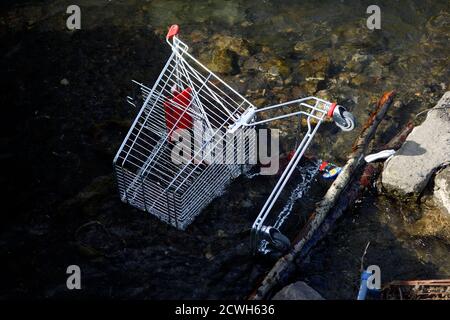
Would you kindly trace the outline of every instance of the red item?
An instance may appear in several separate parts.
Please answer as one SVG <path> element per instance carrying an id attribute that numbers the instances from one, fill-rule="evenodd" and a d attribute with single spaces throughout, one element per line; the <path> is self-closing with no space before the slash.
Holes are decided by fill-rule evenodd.
<path id="1" fill-rule="evenodd" d="M 289 161 L 292 159 L 295 154 L 295 150 L 291 150 L 288 154 L 287 157 Z"/>
<path id="2" fill-rule="evenodd" d="M 177 94 L 174 98 L 164 102 L 166 125 L 170 132 L 177 129 L 191 129 L 193 126 L 193 122 L 192 118 L 189 114 L 186 109 L 190 104 L 192 98 L 191 95 L 191 88 L 188 88 Z"/>
<path id="3" fill-rule="evenodd" d="M 170 39 L 174 36 L 178 34 L 179 30 L 179 26 L 175 24 L 170 27 L 166 36 L 166 38 Z"/>
<path id="4" fill-rule="evenodd" d="M 322 171 L 327 167 L 328 163 L 327 161 L 322 161 L 322 162 L 319 168 L 319 171 Z"/>

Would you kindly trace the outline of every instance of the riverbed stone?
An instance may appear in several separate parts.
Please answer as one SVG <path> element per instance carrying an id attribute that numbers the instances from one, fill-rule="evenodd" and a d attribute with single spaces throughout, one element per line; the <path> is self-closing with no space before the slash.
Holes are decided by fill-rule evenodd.
<path id="1" fill-rule="evenodd" d="M 450 215 L 450 166 L 448 166 L 438 172 L 435 177 L 434 182 L 433 198 L 440 208 L 446 213 Z"/>
<path id="2" fill-rule="evenodd" d="M 303 41 L 299 41 L 294 45 L 294 49 L 293 47 L 295 53 L 307 54 L 311 53 L 312 49 L 311 44 L 307 42 Z"/>
<path id="3" fill-rule="evenodd" d="M 303 77 L 305 81 L 301 85 L 306 92 L 313 93 L 321 89 L 320 85 L 324 83 L 328 76 L 329 71 L 331 66 L 331 61 L 330 57 L 324 54 L 322 54 L 317 56 L 312 59 L 306 60 L 301 60 L 299 64 L 298 69 L 299 74 Z"/>
<path id="4" fill-rule="evenodd" d="M 361 73 L 364 69 L 371 61 L 373 59 L 371 56 L 363 54 L 357 53 L 355 53 L 351 58 L 349 62 L 345 65 L 345 69 L 352 72 Z"/>
<path id="5" fill-rule="evenodd" d="M 279 57 L 271 57 L 261 64 L 261 68 L 268 78 L 276 78 L 280 77 L 284 79 L 286 79 L 290 74 L 290 70 L 289 66 L 283 58 Z"/>
<path id="6" fill-rule="evenodd" d="M 234 52 L 239 56 L 248 57 L 250 56 L 250 51 L 248 42 L 242 38 L 229 36 L 227 35 L 217 34 L 212 37 L 211 43 L 215 45 L 214 46 L 223 50 L 227 49 Z"/>
<path id="7" fill-rule="evenodd" d="M 235 74 L 239 72 L 238 66 L 236 60 L 236 58 L 232 51 L 225 49 L 214 49 L 210 58 L 202 56 L 200 57 L 204 59 L 204 61 L 208 61 L 206 64 L 208 68 L 212 71 L 216 73 L 225 74 Z"/>
<path id="8" fill-rule="evenodd" d="M 343 47 L 356 48 L 358 49 L 363 48 L 370 51 L 374 52 L 378 51 L 379 52 L 383 51 L 386 47 L 388 42 L 387 37 L 381 33 L 373 31 L 367 28 L 361 26 L 361 22 L 366 23 L 361 21 L 355 21 L 348 23 L 344 23 L 333 32 L 338 36 Z"/>
<path id="9" fill-rule="evenodd" d="M 324 298 L 315 290 L 309 286 L 309 285 L 302 281 L 298 281 L 283 288 L 277 293 L 274 295 L 273 300 L 324 300 Z"/>
<path id="10" fill-rule="evenodd" d="M 314 80 L 325 80 L 329 70 L 331 62 L 329 56 L 325 55 L 320 55 L 310 60 L 301 60 L 298 68 L 299 72 L 307 81 Z"/>
<path id="11" fill-rule="evenodd" d="M 433 109 L 429 111 L 425 120 L 421 125 L 414 128 L 402 146 L 391 159 L 386 162 L 382 175 L 382 185 L 390 193 L 403 197 L 418 196 L 427 184 L 430 178 L 438 168 L 450 160 L 450 92 L 448 90 Z"/>

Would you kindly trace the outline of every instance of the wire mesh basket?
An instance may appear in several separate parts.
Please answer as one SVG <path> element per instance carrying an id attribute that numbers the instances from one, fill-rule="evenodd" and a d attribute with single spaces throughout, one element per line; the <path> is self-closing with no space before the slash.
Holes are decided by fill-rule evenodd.
<path id="1" fill-rule="evenodd" d="M 188 46 L 178 38 L 178 26 L 174 25 L 169 30 L 166 40 L 173 50 L 161 73 L 152 88 L 135 81 L 142 101 L 128 97 L 128 103 L 141 108 L 116 155 L 113 162 L 121 200 L 135 207 L 148 212 L 179 229 L 184 230 L 202 210 L 208 204 L 223 191 L 232 180 L 251 167 L 252 163 L 241 163 L 234 158 L 256 159 L 256 143 L 245 143 L 246 139 L 239 139 L 229 159 L 222 162 L 210 162 L 210 152 L 225 141 L 228 135 L 239 132 L 250 139 L 256 139 L 249 131 L 261 124 L 294 116 L 307 118 L 307 130 L 295 153 L 253 225 L 252 247 L 257 248 L 259 242 L 265 239 L 273 242 L 280 238 L 277 228 L 263 224 L 272 207 L 324 118 L 328 115 L 344 130 L 351 130 L 354 126 L 354 119 L 342 106 L 314 97 L 308 97 L 259 109 L 212 72 L 188 52 Z M 173 153 L 175 148 L 180 147 L 176 138 L 180 128 L 194 133 L 193 142 L 197 147 L 186 161 L 174 161 Z M 197 130 L 206 133 L 198 136 L 194 135 Z M 273 111 L 277 112 L 275 116 L 266 116 Z"/>

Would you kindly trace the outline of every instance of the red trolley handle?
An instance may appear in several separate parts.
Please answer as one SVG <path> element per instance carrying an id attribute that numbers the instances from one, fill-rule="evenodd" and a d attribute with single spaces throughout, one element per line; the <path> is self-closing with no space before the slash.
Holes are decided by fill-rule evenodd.
<path id="1" fill-rule="evenodd" d="M 175 24 L 170 27 L 166 36 L 167 39 L 171 39 L 172 38 L 176 35 L 177 35 L 179 31 L 179 26 Z"/>

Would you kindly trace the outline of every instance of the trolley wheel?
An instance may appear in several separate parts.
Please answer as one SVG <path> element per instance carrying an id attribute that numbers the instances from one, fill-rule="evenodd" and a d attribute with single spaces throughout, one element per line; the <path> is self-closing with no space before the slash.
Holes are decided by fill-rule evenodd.
<path id="1" fill-rule="evenodd" d="M 277 250 L 282 253 L 287 252 L 291 245 L 290 240 L 278 230 L 272 227 L 271 232 L 271 245 Z"/>
<path id="2" fill-rule="evenodd" d="M 341 114 L 341 119 L 342 117 L 343 122 L 339 121 L 335 121 L 336 125 L 344 131 L 350 131 L 354 129 L 355 125 L 355 121 L 354 117 L 351 113 L 347 111 L 343 111 Z M 343 123 L 344 121 L 345 123 L 345 124 Z"/>

